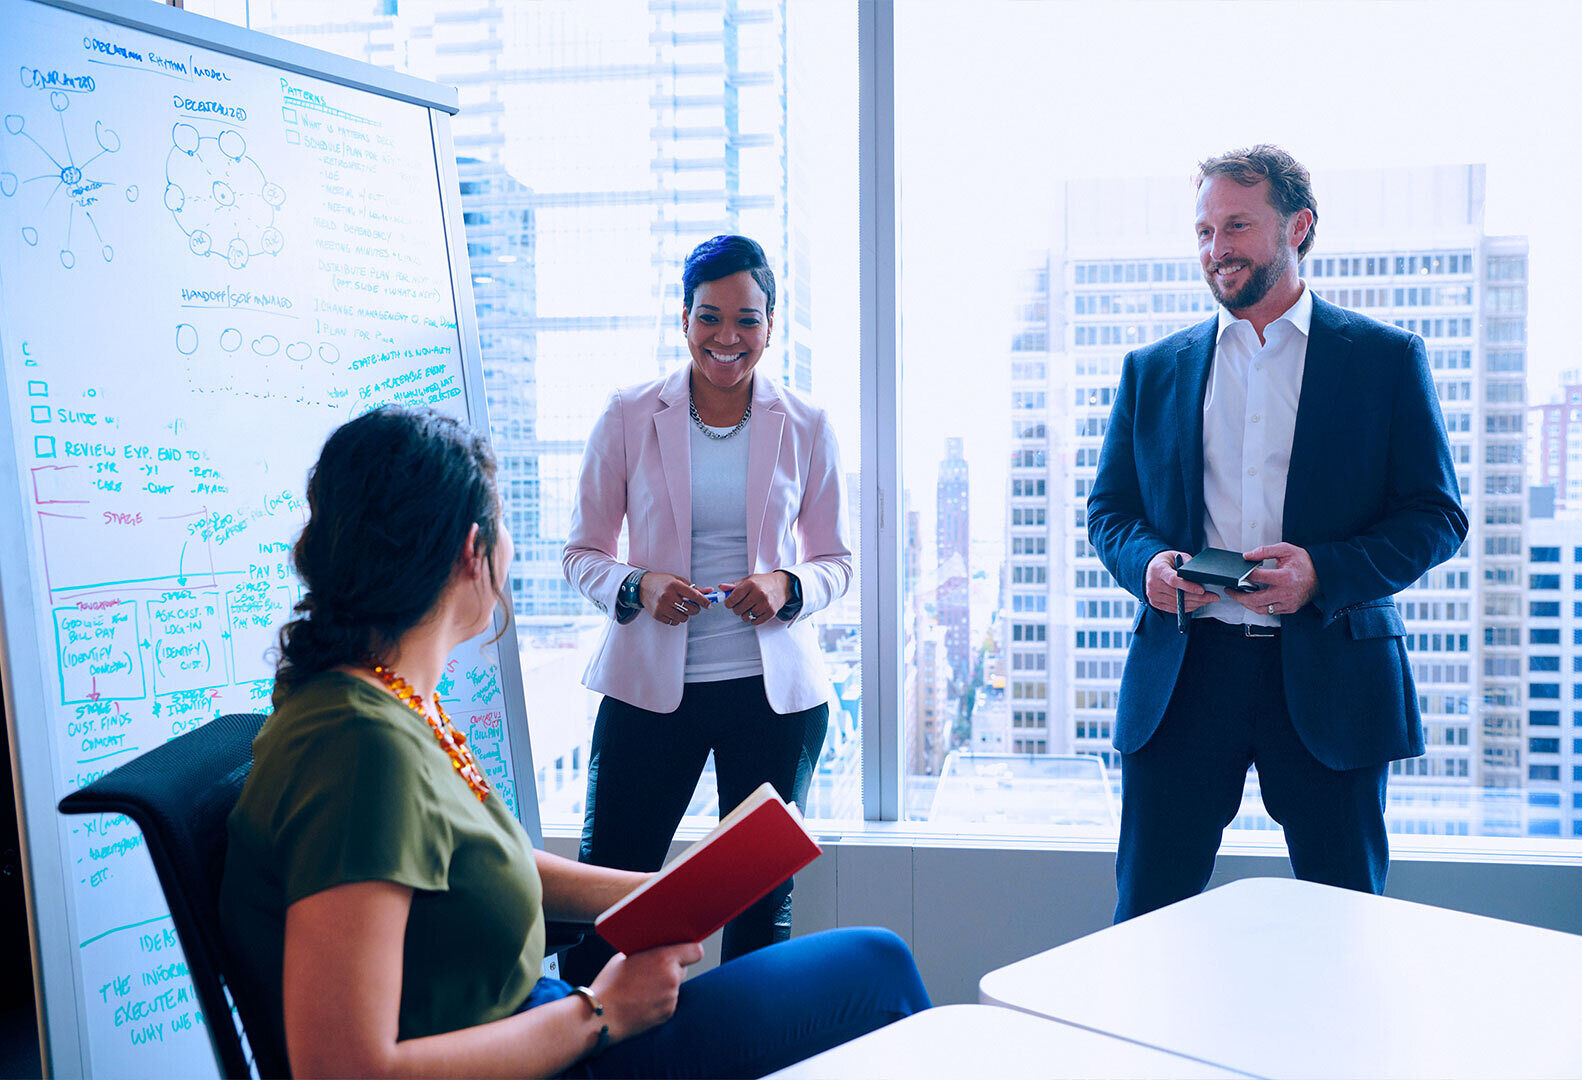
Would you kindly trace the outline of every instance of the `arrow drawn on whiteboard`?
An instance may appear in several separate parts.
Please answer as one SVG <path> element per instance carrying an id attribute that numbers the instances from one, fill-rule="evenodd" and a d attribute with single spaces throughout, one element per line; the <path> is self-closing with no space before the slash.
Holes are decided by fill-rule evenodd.
<path id="1" fill-rule="evenodd" d="M 184 541 L 178 561 L 178 584 L 183 586 L 187 583 L 184 574 L 184 559 L 187 542 Z"/>
<path id="2" fill-rule="evenodd" d="M 92 687 L 90 693 L 86 695 L 89 700 L 96 701 L 100 698 L 100 694 L 97 690 L 96 675 L 91 676 L 92 682 Z"/>

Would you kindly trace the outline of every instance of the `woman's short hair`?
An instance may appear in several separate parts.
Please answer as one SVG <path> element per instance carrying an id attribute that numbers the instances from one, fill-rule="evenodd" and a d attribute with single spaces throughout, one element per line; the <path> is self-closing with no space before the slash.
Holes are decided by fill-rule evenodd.
<path id="1" fill-rule="evenodd" d="M 315 674 L 339 666 L 377 662 L 401 636 L 428 616 L 451 578 L 472 525 L 478 524 L 478 553 L 490 558 L 500 535 L 500 506 L 495 485 L 496 461 L 486 437 L 458 420 L 429 409 L 382 407 L 348 422 L 331 434 L 308 478 L 307 495 L 310 516 L 293 549 L 294 566 L 306 590 L 279 635 L 276 681 L 285 690 Z"/>
<path id="2" fill-rule="evenodd" d="M 762 247 L 752 239 L 738 235 L 718 235 L 698 245 L 686 258 L 683 269 L 684 307 L 691 310 L 694 293 L 698 285 L 747 271 L 763 291 L 766 299 L 766 315 L 773 314 L 775 303 L 775 278 Z"/>
<path id="3" fill-rule="evenodd" d="M 1312 212 L 1313 220 L 1298 250 L 1298 259 L 1305 257 L 1315 242 L 1318 211 L 1309 171 L 1289 153 L 1272 144 L 1259 144 L 1249 148 L 1233 150 L 1207 159 L 1199 164 L 1196 183 L 1199 188 L 1210 176 L 1227 175 L 1241 185 L 1249 187 L 1267 179 L 1269 185 L 1269 201 L 1284 223 L 1304 207 Z"/>

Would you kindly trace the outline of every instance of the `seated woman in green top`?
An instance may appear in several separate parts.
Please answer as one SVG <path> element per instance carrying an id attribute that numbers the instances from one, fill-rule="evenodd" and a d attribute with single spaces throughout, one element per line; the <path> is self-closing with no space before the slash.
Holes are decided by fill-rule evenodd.
<path id="1" fill-rule="evenodd" d="M 857 928 L 812 935 L 755 952 L 683 983 L 684 970 L 703 956 L 699 944 L 670 946 L 612 958 L 587 988 L 541 977 L 545 917 L 589 921 L 648 876 L 582 864 L 535 850 L 434 695 L 452 649 L 488 629 L 513 554 L 495 486 L 495 462 L 485 437 L 434 411 L 385 408 L 365 415 L 332 433 L 308 482 L 309 519 L 293 551 L 306 592 L 281 634 L 273 713 L 255 741 L 255 764 L 232 816 L 221 898 L 222 927 L 237 970 L 258 1001 L 280 1002 L 280 1026 L 293 1072 L 302 1076 L 751 1076 L 770 1072 L 929 1005 L 907 947 L 888 931 Z"/>

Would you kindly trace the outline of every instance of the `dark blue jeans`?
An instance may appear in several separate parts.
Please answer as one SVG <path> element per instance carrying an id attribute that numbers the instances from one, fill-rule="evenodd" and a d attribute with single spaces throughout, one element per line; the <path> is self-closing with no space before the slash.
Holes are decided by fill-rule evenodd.
<path id="1" fill-rule="evenodd" d="M 1137 753 L 1122 756 L 1122 819 L 1117 856 L 1117 923 L 1200 893 L 1211 878 L 1223 830 L 1239 811 L 1248 765 L 1256 765 L 1265 809 L 1283 827 L 1294 874 L 1298 879 L 1382 894 L 1390 859 L 1384 817 L 1387 764 L 1342 771 L 1328 768 L 1305 748 L 1291 721 L 1284 693 L 1280 639 L 1233 636 L 1195 620 L 1177 684 L 1157 732 Z"/>
<path id="2" fill-rule="evenodd" d="M 872 928 L 846 928 L 814 934 L 753 952 L 682 983 L 676 1012 L 670 1020 L 572 1067 L 563 1076 L 582 1078 L 645 1077 L 757 1077 L 782 1068 L 929 1007 L 930 1002 L 907 946 L 891 931 Z M 541 978 L 524 1005 L 524 1010 L 568 996 L 569 983 Z"/>
<path id="3" fill-rule="evenodd" d="M 774 712 L 767 701 L 761 676 L 732 680 L 686 684 L 680 706 L 670 714 L 654 713 L 606 696 L 600 705 L 590 746 L 586 811 L 579 856 L 581 862 L 627 870 L 650 871 L 660 869 L 710 751 L 714 752 L 720 812 L 726 814 L 766 781 L 773 784 L 780 797 L 805 809 L 806 793 L 823 744 L 828 722 L 828 705 L 783 715 Z M 722 943 L 724 962 L 790 937 L 792 881 L 786 881 L 725 926 Z M 614 952 L 593 933 L 560 958 L 564 976 L 578 984 L 590 984 Z"/>

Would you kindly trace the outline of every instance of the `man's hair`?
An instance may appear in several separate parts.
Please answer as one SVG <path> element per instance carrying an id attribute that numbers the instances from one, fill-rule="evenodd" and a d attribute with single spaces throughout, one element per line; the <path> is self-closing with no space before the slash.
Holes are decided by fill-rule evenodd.
<path id="1" fill-rule="evenodd" d="M 1246 187 L 1268 180 L 1269 201 L 1284 222 L 1301 209 L 1310 209 L 1314 219 L 1298 249 L 1298 258 L 1305 258 L 1315 241 L 1318 213 L 1309 171 L 1284 150 L 1271 144 L 1259 144 L 1249 148 L 1232 150 L 1199 162 L 1196 184 L 1198 188 L 1212 176 L 1225 175 Z"/>

